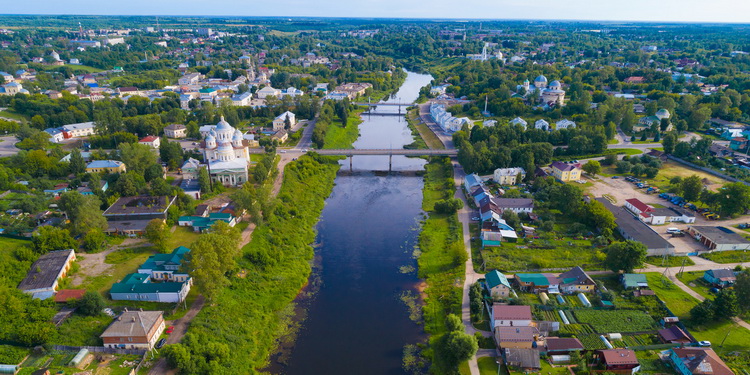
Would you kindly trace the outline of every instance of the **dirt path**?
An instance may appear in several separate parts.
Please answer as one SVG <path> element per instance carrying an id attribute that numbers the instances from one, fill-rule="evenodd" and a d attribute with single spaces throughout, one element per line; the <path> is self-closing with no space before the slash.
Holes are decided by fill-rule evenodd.
<path id="1" fill-rule="evenodd" d="M 146 245 L 147 243 L 141 239 L 137 239 L 127 238 L 119 245 L 112 246 L 106 250 L 99 253 L 91 254 L 82 254 L 80 259 L 76 262 L 79 264 L 79 270 L 74 276 L 72 280 L 72 285 L 80 285 L 88 277 L 94 277 L 105 273 L 114 266 L 106 263 L 105 262 L 107 255 L 124 248 L 130 248 L 141 244 Z"/>

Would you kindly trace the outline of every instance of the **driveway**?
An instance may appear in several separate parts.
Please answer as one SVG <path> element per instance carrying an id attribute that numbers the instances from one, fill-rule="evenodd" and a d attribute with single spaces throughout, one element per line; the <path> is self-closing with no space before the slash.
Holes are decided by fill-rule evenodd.
<path id="1" fill-rule="evenodd" d="M 4 136 L 0 138 L 1 142 L 0 143 L 0 157 L 12 156 L 18 153 L 21 149 L 16 148 L 15 145 L 18 141 L 15 136 Z"/>

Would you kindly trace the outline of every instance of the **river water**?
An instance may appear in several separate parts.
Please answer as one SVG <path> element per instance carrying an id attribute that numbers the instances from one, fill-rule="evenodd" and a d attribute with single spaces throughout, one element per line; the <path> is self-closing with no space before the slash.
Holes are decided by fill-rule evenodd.
<path id="1" fill-rule="evenodd" d="M 409 310 L 399 296 L 405 292 L 414 292 L 419 281 L 416 275 L 416 260 L 411 256 L 418 237 L 418 222 L 422 215 L 421 207 L 423 182 L 421 177 L 378 173 L 372 171 L 388 171 L 389 156 L 355 156 L 353 160 L 354 174 L 339 174 L 331 196 L 327 200 L 318 227 L 317 269 L 314 278 L 319 288 L 307 305 L 307 314 L 284 366 L 273 366 L 272 371 L 290 375 L 305 374 L 404 374 L 401 365 L 403 345 L 417 343 L 425 337 L 422 327 L 409 319 Z M 360 125 L 360 137 L 354 144 L 355 148 L 401 148 L 414 140 L 403 117 L 363 115 L 364 122 Z M 429 83 L 432 76 L 409 73 L 400 90 L 387 102 L 413 102 L 418 97 L 419 89 Z M 393 156 L 392 170 L 421 170 L 426 162 L 422 159 Z M 374 112 L 399 112 L 398 107 L 380 106 Z M 349 160 L 341 161 L 343 170 L 349 170 Z"/>

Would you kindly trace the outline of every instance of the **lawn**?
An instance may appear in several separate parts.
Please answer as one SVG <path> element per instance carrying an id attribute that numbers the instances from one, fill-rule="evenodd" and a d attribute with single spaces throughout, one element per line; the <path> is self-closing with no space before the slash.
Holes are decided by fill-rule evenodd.
<path id="1" fill-rule="evenodd" d="M 660 168 L 659 173 L 654 179 L 650 179 L 649 181 L 652 185 L 656 185 L 660 188 L 666 188 L 669 184 L 670 179 L 678 176 L 684 178 L 694 175 L 698 176 L 702 179 L 707 179 L 712 184 L 721 184 L 728 183 L 728 181 L 702 171 L 688 167 L 672 161 L 663 162 L 662 168 Z"/>
<path id="2" fill-rule="evenodd" d="M 689 331 L 699 340 L 706 340 L 711 342 L 714 350 L 720 354 L 725 354 L 734 351 L 747 351 L 750 346 L 750 331 L 737 325 L 733 322 L 729 321 L 718 321 L 702 327 L 689 328 Z M 723 347 L 720 345 L 726 337 Z"/>
<path id="3" fill-rule="evenodd" d="M 683 261 L 685 266 L 691 266 L 695 264 L 693 260 L 686 256 L 668 256 L 665 261 L 665 258 L 661 256 L 648 256 L 646 259 L 646 263 L 657 266 L 664 267 L 679 267 L 683 265 Z"/>
<path id="4" fill-rule="evenodd" d="M 646 351 L 637 351 L 636 356 L 638 360 L 641 365 L 641 371 L 638 373 L 653 374 L 659 374 L 672 373 L 670 369 L 666 365 L 659 357 L 657 351 L 650 350 Z"/>
<path id="5" fill-rule="evenodd" d="M 677 275 L 678 279 L 705 298 L 713 298 L 713 295 L 709 291 L 710 287 L 703 279 L 704 271 L 694 271 L 692 272 L 684 272 Z"/>
<path id="6" fill-rule="evenodd" d="M 426 125 L 419 120 L 418 115 L 418 108 L 408 112 L 407 118 L 410 128 L 416 129 L 422 141 L 428 148 L 433 149 L 443 149 L 444 145 L 433 131 L 429 129 Z M 416 143 L 419 142 L 419 139 L 414 142 Z"/>
<path id="7" fill-rule="evenodd" d="M 486 269 L 496 269 L 506 271 L 521 271 L 529 272 L 533 270 L 553 268 L 571 268 L 578 265 L 587 270 L 604 270 L 602 263 L 604 256 L 602 252 L 592 247 L 589 240 L 573 240 L 559 239 L 548 240 L 536 239 L 532 241 L 521 240 L 517 243 L 501 243 L 501 247 L 487 247 L 481 250 L 482 257 L 485 261 Z"/>
<path id="8" fill-rule="evenodd" d="M 19 240 L 6 237 L 0 237 L 0 264 L 0 275 L 7 279 L 8 283 L 13 285 L 14 288 L 25 276 L 32 262 L 30 261 L 19 261 L 14 255 L 15 249 L 24 246 L 31 247 L 31 241 Z"/>
<path id="9" fill-rule="evenodd" d="M 83 286 L 87 290 L 96 291 L 104 295 L 107 290 L 111 287 L 113 283 L 123 279 L 128 274 L 136 272 L 139 266 L 153 253 L 152 251 L 135 249 L 124 249 L 111 253 L 105 258 L 117 263 L 117 267 L 113 267 L 106 273 L 100 275 L 87 277 L 79 286 Z M 116 254 L 121 251 L 125 251 L 123 255 Z"/>
<path id="10" fill-rule="evenodd" d="M 699 301 L 682 290 L 665 277 L 658 273 L 646 273 L 649 286 L 674 314 L 682 319 L 689 317 L 689 312 L 691 308 L 698 304 Z"/>
<path id="11" fill-rule="evenodd" d="M 353 148 L 352 144 L 356 141 L 359 136 L 359 130 L 358 126 L 362 121 L 359 114 L 363 111 L 359 110 L 350 114 L 347 120 L 346 127 L 342 127 L 340 120 L 334 120 L 328 127 L 325 136 L 324 145 L 325 143 L 324 149 L 349 149 Z"/>
<path id="12" fill-rule="evenodd" d="M 175 248 L 181 246 L 189 247 L 193 242 L 197 240 L 201 233 L 194 232 L 190 227 L 182 227 L 178 226 L 172 234 L 168 242 L 167 249 L 171 252 Z"/>
<path id="13" fill-rule="evenodd" d="M 700 255 L 702 257 L 717 263 L 735 263 L 744 262 L 750 259 L 750 252 L 743 250 L 733 250 L 729 251 L 719 251 Z"/>
<path id="14" fill-rule="evenodd" d="M 51 340 L 51 344 L 58 345 L 81 346 L 101 346 L 101 341 L 99 336 L 112 321 L 112 318 L 103 314 L 92 317 L 85 317 L 80 315 L 74 314 L 63 322 L 58 328 L 58 332 L 57 337 Z"/>
<path id="15" fill-rule="evenodd" d="M 481 357 L 477 359 L 477 361 L 479 370 L 481 375 L 486 375 L 509 374 L 503 363 L 502 368 L 499 372 L 499 367 L 496 361 L 496 358 L 492 357 Z"/>
<path id="16" fill-rule="evenodd" d="M 3 110 L 1 111 L 0 112 L 0 117 L 3 117 L 16 120 L 23 122 L 27 121 L 26 117 L 10 110 Z"/>
<path id="17" fill-rule="evenodd" d="M 648 331 L 656 328 L 656 324 L 653 318 L 644 312 L 632 310 L 618 310 L 614 311 L 602 310 L 575 310 L 575 316 L 579 323 L 586 324 L 590 324 L 596 333 L 611 333 Z"/>

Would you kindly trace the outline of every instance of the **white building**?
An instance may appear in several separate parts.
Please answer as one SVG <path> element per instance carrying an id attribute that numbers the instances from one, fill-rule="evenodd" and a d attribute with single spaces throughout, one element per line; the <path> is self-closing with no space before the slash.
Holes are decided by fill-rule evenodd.
<path id="1" fill-rule="evenodd" d="M 282 89 L 280 94 L 281 96 L 282 97 L 289 96 L 293 98 L 295 97 L 304 95 L 303 91 L 293 87 L 289 87 L 289 88 L 283 90 Z"/>
<path id="2" fill-rule="evenodd" d="M 434 121 L 446 132 L 453 132 L 460 131 L 464 124 L 471 126 L 474 124 L 468 117 L 455 118 L 450 112 L 447 112 L 443 104 L 432 103 L 430 106 L 430 113 Z"/>
<path id="3" fill-rule="evenodd" d="M 526 172 L 523 168 L 517 167 L 512 168 L 499 168 L 494 171 L 493 176 L 493 180 L 497 183 L 503 185 L 514 185 L 521 182 L 517 178 L 520 174 L 520 179 L 522 180 L 526 177 Z"/>
<path id="4" fill-rule="evenodd" d="M 185 125 L 179 124 L 170 124 L 164 128 L 165 135 L 169 138 L 185 138 L 187 135 L 187 130 Z"/>
<path id="5" fill-rule="evenodd" d="M 273 120 L 273 131 L 277 131 L 285 129 L 286 123 L 286 119 L 289 118 L 290 127 L 294 127 L 296 124 L 296 115 L 290 111 L 286 111 L 278 116 Z"/>
<path id="6" fill-rule="evenodd" d="M 72 138 L 83 137 L 93 135 L 96 133 L 96 130 L 94 122 L 83 122 L 85 123 L 80 123 L 64 125 L 61 129 L 65 134 L 66 138 Z"/>
<path id="7" fill-rule="evenodd" d="M 573 121 L 566 119 L 565 119 L 558 121 L 556 124 L 556 129 L 558 130 L 563 129 L 576 128 L 576 123 Z"/>
<path id="8" fill-rule="evenodd" d="M 248 167 L 250 162 L 249 145 L 248 141 L 244 139 L 243 133 L 238 129 L 233 128 L 230 124 L 226 122 L 222 116 L 220 122 L 209 131 L 201 145 L 201 150 L 203 154 L 204 160 L 208 162 L 208 167 L 212 180 L 230 186 L 236 186 L 244 184 L 248 179 Z"/>
<path id="9" fill-rule="evenodd" d="M 543 130 L 547 131 L 550 130 L 550 126 L 548 122 L 543 119 L 540 119 L 535 122 L 535 129 Z"/>
<path id="10" fill-rule="evenodd" d="M 198 84 L 201 80 L 203 76 L 199 73 L 190 73 L 184 75 L 178 79 L 178 84 L 183 86 L 188 85 L 193 85 Z"/>
<path id="11" fill-rule="evenodd" d="M 45 132 L 49 134 L 49 141 L 53 143 L 59 143 L 63 141 L 64 139 L 64 135 L 61 129 L 57 128 L 47 128 L 49 129 L 45 129 Z"/>
<path id="12" fill-rule="evenodd" d="M 159 148 L 161 143 L 160 138 L 156 136 L 151 135 L 143 138 L 139 141 L 139 143 L 147 145 L 152 148 L 157 149 Z"/>
<path id="13" fill-rule="evenodd" d="M 258 99 L 265 99 L 270 96 L 275 96 L 273 97 L 280 98 L 281 96 L 281 91 L 270 86 L 267 86 L 255 92 Z"/>
<path id="14" fill-rule="evenodd" d="M 252 100 L 252 93 L 248 91 L 244 93 L 232 96 L 231 101 L 232 101 L 232 105 L 237 106 L 249 106 Z"/>
<path id="15" fill-rule="evenodd" d="M 519 125 L 526 129 L 528 124 L 525 120 L 519 117 L 517 117 L 509 121 L 509 125 Z"/>

